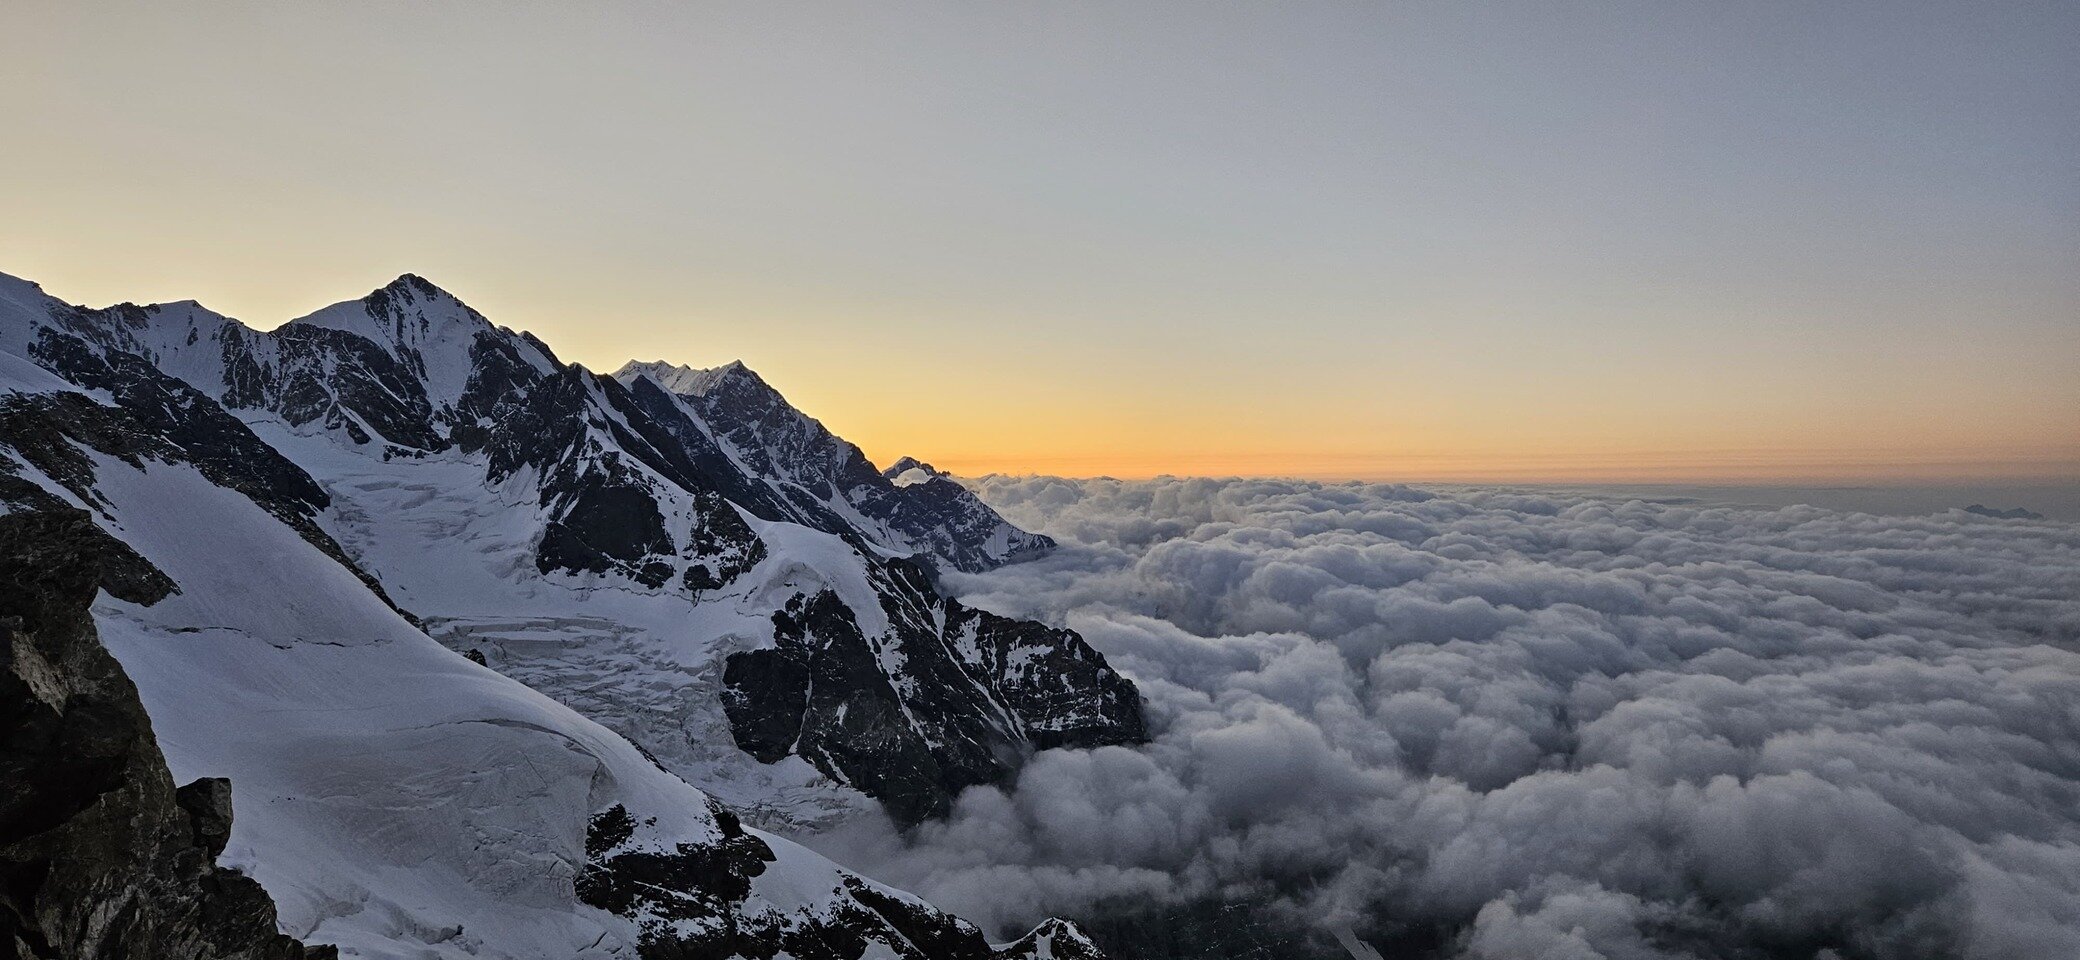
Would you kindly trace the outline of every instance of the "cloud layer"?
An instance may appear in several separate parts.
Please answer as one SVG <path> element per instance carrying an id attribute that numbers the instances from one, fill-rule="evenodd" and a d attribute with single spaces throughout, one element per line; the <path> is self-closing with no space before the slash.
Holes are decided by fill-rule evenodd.
<path id="1" fill-rule="evenodd" d="M 1267 897 L 1305 924 L 1381 937 L 1432 924 L 1457 931 L 1451 950 L 1470 957 L 1712 957 L 1757 954 L 1999 958 L 2080 956 L 2080 526 L 1949 514 L 1902 519 L 1797 507 L 1773 511 L 1487 492 L 1436 495 L 1405 487 L 1242 480 L 988 478 L 979 490 L 1012 520 L 1067 543 L 1053 558 L 955 582 L 977 604 L 1072 625 L 1142 685 L 1158 735 L 1146 748 L 1046 752 L 1007 790 L 970 790 L 951 820 L 905 841 L 866 829 L 826 841 L 847 857 L 962 913 L 1009 925 L 1119 897 Z"/>

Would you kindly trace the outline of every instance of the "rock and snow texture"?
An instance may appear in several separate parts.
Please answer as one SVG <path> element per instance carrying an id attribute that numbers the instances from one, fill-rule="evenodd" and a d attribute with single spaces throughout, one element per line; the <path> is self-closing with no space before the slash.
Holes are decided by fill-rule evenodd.
<path id="1" fill-rule="evenodd" d="M 1087 934 L 1070 922 L 1052 918 L 1041 924 L 1021 939 L 998 947 L 999 955 L 1007 960 L 1102 960 L 1104 955 Z"/>
<path id="2" fill-rule="evenodd" d="M 906 457 L 888 471 L 877 470 L 862 452 L 789 404 L 779 392 L 739 361 L 706 370 L 657 361 L 628 363 L 614 375 L 627 384 L 647 379 L 675 398 L 703 427 L 705 433 L 732 463 L 770 488 L 790 519 L 833 532 L 858 532 L 875 545 L 895 553 L 915 554 L 962 571 L 977 572 L 1040 555 L 1053 546 L 1049 539 L 1013 526 L 956 482 L 926 467 L 924 475 L 895 480 L 917 462 Z"/>
<path id="3" fill-rule="evenodd" d="M 408 274 L 360 300 L 338 303 L 291 322 L 286 329 L 297 336 L 318 328 L 356 335 L 379 347 L 421 385 L 432 406 L 452 417 L 460 413 L 465 397 L 478 385 L 482 352 L 508 350 L 511 358 L 544 375 L 554 373 L 560 364 L 540 343 L 494 326 L 474 310 L 422 278 Z"/>
<path id="4" fill-rule="evenodd" d="M 612 956 L 989 957 L 978 930 L 747 826 L 687 780 L 773 824 L 818 824 L 883 802 L 902 820 L 943 813 L 960 787 L 1003 780 L 1036 749 L 1140 740 L 1140 696 L 1074 634 L 968 610 L 936 593 L 926 568 L 855 510 L 800 522 L 763 478 L 747 473 L 685 405 L 645 378 L 632 385 L 559 362 L 534 339 L 495 327 L 439 289 L 413 277 L 263 334 L 190 304 L 93 310 L 64 305 L 24 282 L 0 276 L 0 511 L 78 507 L 177 586 L 153 605 L 106 597 L 93 607 L 104 641 L 135 677 L 176 775 L 231 777 L 240 801 L 226 854 L 277 897 L 285 932 L 359 956 Z M 842 662 L 860 687 L 829 710 L 828 691 L 791 700 L 787 669 L 731 685 L 777 655 L 822 671 Z M 884 749 L 851 737 L 854 709 L 879 711 Z M 774 750 L 762 732 L 779 726 L 830 748 Z M 782 622 L 807 604 L 825 612 L 813 630 Z"/>
<path id="5" fill-rule="evenodd" d="M 96 526 L 85 511 L 59 507 L 0 514 L 0 755 L 0 948 L 7 956 L 43 960 L 125 960 L 136 957 L 193 957 L 220 960 L 311 960 L 332 954 L 328 948 L 310 949 L 279 932 L 274 904 L 254 879 L 216 863 L 232 825 L 230 785 L 221 779 L 201 779 L 177 788 L 134 685 L 98 639 L 88 607 L 100 589 L 145 605 L 166 598 L 174 584 L 142 558 Z"/>
<path id="6" fill-rule="evenodd" d="M 866 569 L 885 616 L 865 623 L 838 591 L 793 592 L 782 609 L 770 614 L 775 645 L 730 655 L 724 672 L 725 700 L 740 746 L 760 760 L 777 761 L 791 754 L 806 758 L 820 770 L 882 798 L 895 820 L 912 824 L 948 813 L 953 798 L 966 786 L 998 782 L 1032 751 L 1054 747 L 1091 747 L 1143 738 L 1137 692 L 1075 634 L 1004 618 L 933 597 L 923 571 L 894 562 Z"/>
<path id="7" fill-rule="evenodd" d="M 741 365 L 605 377 L 559 361 L 534 338 L 496 326 L 444 291 L 412 275 L 262 334 L 191 303 L 95 310 L 64 305 L 21 280 L 0 280 L 0 336 L 41 365 L 104 392 L 148 380 L 187 418 L 226 420 L 189 434 L 235 436 L 308 474 L 247 485 L 298 490 L 293 512 L 315 543 L 349 549 L 371 581 L 452 645 L 499 654 L 501 668 L 634 738 L 679 774 L 747 782 L 739 797 L 763 823 L 812 824 L 859 809 L 863 791 L 906 822 L 942 813 L 962 787 L 1004 779 L 1032 752 L 1052 746 L 1132 742 L 1142 738 L 1138 693 L 1075 636 L 972 613 L 945 599 L 913 568 L 980 569 L 1045 550 L 1047 540 L 1017 530 L 946 477 L 900 487 Z M 812 660 L 870 665 L 842 672 L 870 692 L 852 708 L 798 696 L 800 669 L 765 670 L 761 648 L 779 644 L 786 609 L 827 593 L 846 628 L 817 633 Z M 869 715 L 900 726 L 866 742 L 847 734 Z M 746 772 L 741 754 L 715 744 L 721 731 L 774 768 Z M 918 680 L 926 675 L 958 684 L 952 695 Z M 731 685 L 724 662 L 748 659 Z M 777 753 L 771 731 L 796 730 Z M 847 750 L 815 748 L 849 738 Z"/>
<path id="8" fill-rule="evenodd" d="M 144 469 L 97 457 L 95 490 L 102 526 L 171 578 L 179 592 L 150 606 L 108 597 L 94 608 L 107 644 L 136 678 L 176 776 L 228 776 L 242 798 L 225 856 L 276 895 L 284 929 L 308 942 L 336 943 L 349 956 L 669 956 L 672 947 L 723 944 L 727 955 L 800 938 L 901 951 L 912 912 L 949 925 L 953 939 L 980 935 L 900 894 L 863 882 L 793 844 L 739 827 L 699 791 L 659 768 L 630 743 L 530 689 L 444 650 L 378 600 L 348 571 L 242 495 L 215 484 L 186 464 L 152 461 Z M 612 894 L 620 885 L 654 883 L 660 862 L 701 864 L 667 871 L 680 884 L 640 899 Z M 594 821 L 621 815 L 636 825 L 604 846 Z"/>

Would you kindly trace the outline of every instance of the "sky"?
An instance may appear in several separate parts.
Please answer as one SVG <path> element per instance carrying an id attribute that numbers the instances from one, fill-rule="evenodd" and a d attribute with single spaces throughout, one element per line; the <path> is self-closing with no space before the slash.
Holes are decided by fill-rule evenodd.
<path id="1" fill-rule="evenodd" d="M 2080 482 L 2080 46 L 2080 8 L 2068 3 L 1382 4 L 114 3 L 17 0 L 0 9 L 0 267 L 74 303 L 192 299 L 264 328 L 415 272 L 596 370 L 639 357 L 711 366 L 739 357 L 877 461 L 913 454 L 960 473 L 1232 474 L 1405 480 L 1703 482 Z"/>

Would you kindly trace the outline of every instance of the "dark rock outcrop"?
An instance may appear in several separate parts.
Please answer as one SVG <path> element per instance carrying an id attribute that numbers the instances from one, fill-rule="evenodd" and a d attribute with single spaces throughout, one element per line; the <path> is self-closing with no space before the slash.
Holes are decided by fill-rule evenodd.
<path id="1" fill-rule="evenodd" d="M 541 571 L 617 573 L 653 589 L 677 581 L 693 593 L 726 584 L 761 560 L 765 549 L 747 523 L 673 443 L 639 413 L 624 386 L 574 365 L 539 381 L 485 437 L 491 480 L 500 481 L 524 469 L 535 470 L 548 523 L 537 546 L 536 563 Z M 668 528 L 660 503 L 678 496 L 688 497 L 688 524 L 683 530 Z"/>
<path id="2" fill-rule="evenodd" d="M 635 839 L 639 825 L 625 807 L 616 805 L 594 816 L 587 833 L 587 862 L 576 882 L 581 901 L 635 921 L 639 929 L 638 956 L 646 960 L 790 956 L 804 960 L 848 960 L 865 955 L 870 943 L 878 943 L 904 960 L 1107 960 L 1073 924 L 1051 919 L 1024 938 L 1000 950 L 993 949 L 974 925 L 857 878 L 846 875 L 831 907 L 815 915 L 744 910 L 752 879 L 762 875 L 775 856 L 764 841 L 746 831 L 732 813 L 718 806 L 712 809 L 722 836 L 708 844 L 679 844 L 664 848 Z"/>
<path id="3" fill-rule="evenodd" d="M 684 438 L 691 449 L 717 451 L 705 458 L 710 474 L 741 474 L 746 482 L 732 484 L 724 491 L 745 508 L 766 519 L 787 520 L 846 537 L 869 540 L 931 564 L 975 573 L 1039 555 L 1054 547 L 1052 539 L 1014 527 L 956 481 L 908 457 L 887 471 L 878 470 L 859 448 L 790 404 L 782 394 L 739 361 L 706 371 L 659 362 L 631 362 L 614 375 L 653 406 L 663 393 L 714 434 Z M 915 466 L 927 471 L 918 483 L 903 475 Z"/>
<path id="4" fill-rule="evenodd" d="M 738 745 L 765 763 L 796 753 L 830 776 L 882 800 L 894 820 L 907 825 L 946 815 L 962 788 L 1004 781 L 1037 749 L 1138 743 L 1146 737 L 1138 690 L 1073 632 L 975 610 L 935 594 L 922 567 L 899 559 L 871 567 L 891 635 L 874 639 L 863 634 L 850 608 L 829 591 L 794 599 L 773 617 L 775 646 L 731 655 L 724 664 L 724 704 Z"/>
<path id="5" fill-rule="evenodd" d="M 99 501 L 89 449 L 140 467 L 148 460 L 188 464 L 214 484 L 243 494 L 356 575 L 386 602 L 394 605 L 378 580 L 358 565 L 316 521 L 331 498 L 317 482 L 213 400 L 180 379 L 165 374 L 138 355 L 111 348 L 99 348 L 85 338 L 45 328 L 31 351 L 34 360 L 74 383 L 106 394 L 114 403 L 104 404 L 81 392 L 0 394 L 0 448 L 6 448 L 89 505 Z M 57 502 L 30 483 L 0 481 L 0 502 L 35 504 Z M 0 458 L 0 475 L 15 472 L 4 458 Z"/>
<path id="6" fill-rule="evenodd" d="M 308 947 L 278 932 L 273 902 L 253 879 L 214 863 L 230 833 L 229 782 L 207 779 L 176 789 L 135 687 L 99 641 L 87 609 L 99 588 L 131 602 L 152 603 L 164 597 L 172 582 L 138 574 L 135 554 L 122 555 L 81 510 L 41 510 L 0 516 L 0 941 L 14 956 L 71 960 L 178 958 L 206 960 L 296 960 L 335 956 L 331 947 Z"/>
<path id="7" fill-rule="evenodd" d="M 445 439 L 432 428 L 432 410 L 422 385 L 404 366 L 367 339 L 338 330 L 294 325 L 261 334 L 236 325 L 226 327 L 223 343 L 225 386 L 222 402 L 230 408 L 267 409 L 278 413 L 293 426 L 321 421 L 327 428 L 344 430 L 357 444 L 380 440 L 401 452 L 435 450 L 445 446 Z"/>
<path id="8" fill-rule="evenodd" d="M 1056 547 L 1051 537 L 1018 529 L 952 476 L 912 457 L 904 456 L 881 472 L 892 488 L 890 524 L 922 548 L 927 556 L 951 557 L 953 567 L 970 573 L 1040 557 Z"/>
<path id="9" fill-rule="evenodd" d="M 1103 960 L 1105 955 L 1091 938 L 1073 923 L 1059 919 L 1049 919 L 1018 940 L 999 948 L 996 956 L 1002 960 Z"/>
<path id="10" fill-rule="evenodd" d="M 952 798 L 963 786 L 994 781 L 1020 760 L 1012 735 L 995 717 L 937 710 L 925 718 L 935 730 L 908 721 L 894 681 L 877 665 L 876 652 L 837 595 L 825 591 L 805 599 L 798 597 L 774 615 L 776 647 L 735 654 L 726 660 L 724 701 L 737 744 L 762 762 L 773 763 L 793 752 L 831 776 L 881 800 L 897 822 L 912 824 L 949 813 Z M 933 733 L 955 732 L 943 740 Z"/>

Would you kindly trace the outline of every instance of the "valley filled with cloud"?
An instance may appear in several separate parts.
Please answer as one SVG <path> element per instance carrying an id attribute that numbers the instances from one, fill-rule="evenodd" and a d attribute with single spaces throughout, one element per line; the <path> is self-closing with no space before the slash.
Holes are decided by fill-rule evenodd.
<path id="1" fill-rule="evenodd" d="M 1115 902 L 1256 902 L 1305 930 L 1352 930 L 1374 943 L 1441 930 L 1449 951 L 1472 957 L 1835 956 L 2041 958 L 2080 956 L 2080 525 L 1949 512 L 1895 518 L 1806 507 L 1758 509 L 1495 490 L 1432 492 L 1405 486 L 1163 478 L 1145 482 L 989 477 L 976 489 L 1011 521 L 1063 541 L 1052 557 L 948 582 L 972 604 L 1073 627 L 1140 684 L 1154 737 L 1146 746 L 1041 753 L 1008 788 L 969 789 L 950 818 L 906 836 L 869 824 L 822 839 L 829 852 L 966 916 L 1007 929 L 1046 914 L 1078 915 Z"/>

